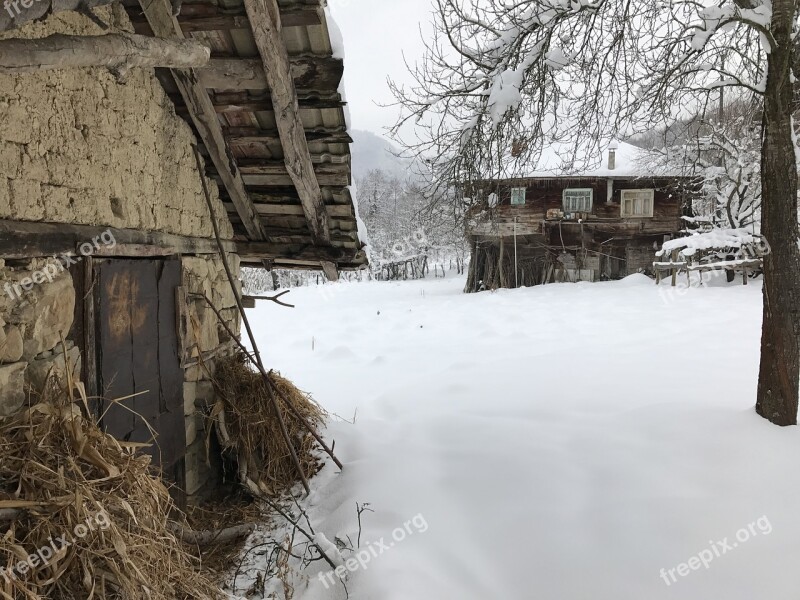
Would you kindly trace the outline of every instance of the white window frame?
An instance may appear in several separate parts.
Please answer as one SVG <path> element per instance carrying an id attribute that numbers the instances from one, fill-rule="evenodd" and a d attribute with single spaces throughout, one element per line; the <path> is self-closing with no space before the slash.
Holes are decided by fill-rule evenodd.
<path id="1" fill-rule="evenodd" d="M 513 187 L 511 189 L 510 204 L 513 206 L 522 206 L 526 204 L 526 191 L 527 191 L 525 187 Z M 519 196 L 518 196 L 521 192 L 521 202 L 517 201 L 515 203 L 515 196 L 519 201 Z"/>
<path id="2" fill-rule="evenodd" d="M 620 215 L 624 218 L 652 218 L 654 214 L 654 189 L 622 189 L 620 192 Z M 634 193 L 648 193 L 649 197 L 647 201 L 649 205 L 641 212 L 636 212 L 634 204 L 634 209 L 630 211 L 626 210 L 626 194 L 631 194 Z"/>
<path id="3" fill-rule="evenodd" d="M 590 213 L 593 209 L 593 188 L 565 188 L 562 193 L 562 207 L 563 211 L 568 213 L 577 212 L 583 212 Z M 588 208 L 567 208 L 567 195 L 572 192 L 579 192 L 583 193 L 588 192 Z"/>

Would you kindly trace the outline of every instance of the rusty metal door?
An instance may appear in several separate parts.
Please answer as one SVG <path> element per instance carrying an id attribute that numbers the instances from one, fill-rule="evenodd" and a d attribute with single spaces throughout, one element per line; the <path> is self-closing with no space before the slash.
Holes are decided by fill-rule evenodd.
<path id="1" fill-rule="evenodd" d="M 181 267 L 178 259 L 100 259 L 94 261 L 94 294 L 96 317 L 96 355 L 98 390 L 105 399 L 102 404 L 102 423 L 106 431 L 118 439 L 126 441 L 152 443 L 150 453 L 156 466 L 160 466 L 168 477 L 180 484 L 186 437 L 183 407 L 183 375 L 178 354 L 175 300 L 175 290 L 180 285 Z M 130 397 L 117 403 L 112 400 Z"/>

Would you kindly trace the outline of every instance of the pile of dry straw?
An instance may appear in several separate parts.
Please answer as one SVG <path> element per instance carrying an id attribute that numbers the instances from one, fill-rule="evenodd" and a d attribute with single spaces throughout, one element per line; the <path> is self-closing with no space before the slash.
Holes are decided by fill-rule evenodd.
<path id="1" fill-rule="evenodd" d="M 286 379 L 274 372 L 269 373 L 271 385 L 267 383 L 262 375 L 250 367 L 247 357 L 241 352 L 230 358 L 219 361 L 216 368 L 215 383 L 221 398 L 212 412 L 220 442 L 227 453 L 232 454 L 237 463 L 240 480 L 256 482 L 263 493 L 274 496 L 291 488 L 298 480 L 298 473 L 280 428 L 274 406 L 279 406 L 290 438 L 306 478 L 310 478 L 318 472 L 322 464 L 318 456 L 316 442 L 302 421 L 285 406 L 288 401 L 312 428 L 319 430 L 328 415 L 312 398 Z"/>
<path id="2" fill-rule="evenodd" d="M 174 520 L 183 518 L 175 509 L 165 485 L 151 471 L 149 457 L 135 451 L 134 445 L 118 442 L 82 415 L 89 414 L 85 393 L 74 397 L 72 388 L 82 392 L 80 384 L 61 385 L 51 380 L 47 390 L 25 411 L 0 423 L 0 599 L 148 598 L 154 600 L 221 598 L 220 590 L 200 572 L 191 548 L 176 539 Z"/>
<path id="3" fill-rule="evenodd" d="M 44 393 L 31 399 L 30 407 L 11 418 L 0 420 L 0 599 L 101 599 L 201 600 L 222 598 L 219 588 L 199 569 L 198 548 L 183 542 L 174 532 L 191 531 L 183 514 L 177 510 L 164 483 L 151 467 L 151 457 L 138 451 L 142 445 L 119 441 L 104 433 L 93 420 L 82 384 L 69 380 L 63 383 L 51 378 Z M 275 413 L 275 399 L 306 477 L 311 478 L 321 467 L 313 437 L 301 419 L 286 408 L 287 401 L 313 428 L 319 428 L 327 417 L 323 409 L 286 379 L 271 372 L 268 381 L 249 367 L 244 354 L 218 362 L 215 382 L 221 397 L 210 413 L 224 450 L 236 461 L 240 482 L 257 485 L 256 494 L 276 495 L 291 488 L 299 479 Z"/>

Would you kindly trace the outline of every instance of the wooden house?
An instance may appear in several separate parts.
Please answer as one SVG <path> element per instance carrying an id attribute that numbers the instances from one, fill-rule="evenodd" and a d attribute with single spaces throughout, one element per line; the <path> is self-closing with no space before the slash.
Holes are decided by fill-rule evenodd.
<path id="1" fill-rule="evenodd" d="M 233 351 L 234 343 L 214 309 L 235 334 L 240 321 L 214 233 L 215 224 L 235 278 L 243 266 L 321 269 L 333 280 L 341 269 L 357 269 L 367 265 L 353 200 L 346 109 L 340 88 L 344 68 L 338 33 L 322 0 L 140 1 L 77 0 L 67 1 L 6 2 L 0 25 L 0 419 L 20 409 L 49 374 L 75 364 L 106 430 L 123 440 L 149 442 L 155 463 L 190 499 L 214 488 L 221 474 L 206 446 L 206 414 L 216 399 L 212 381 L 215 361 Z M 122 408 L 112 400 L 127 397 Z"/>
<path id="2" fill-rule="evenodd" d="M 588 161 L 589 168 L 573 168 L 572 149 L 555 146 L 544 150 L 536 166 L 511 177 L 482 182 L 478 187 L 482 200 L 471 213 L 466 232 L 472 245 L 472 259 L 466 292 L 502 287 L 526 286 L 557 281 L 595 281 L 621 278 L 633 273 L 651 271 L 655 250 L 682 230 L 681 217 L 687 209 L 691 182 L 678 173 L 655 167 L 644 151 L 627 143 L 610 142 L 604 149 L 601 160 Z"/>

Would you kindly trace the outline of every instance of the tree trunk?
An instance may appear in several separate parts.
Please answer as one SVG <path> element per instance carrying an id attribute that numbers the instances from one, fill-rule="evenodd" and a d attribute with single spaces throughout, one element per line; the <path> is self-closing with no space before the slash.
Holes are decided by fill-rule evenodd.
<path id="1" fill-rule="evenodd" d="M 196 40 L 168 40 L 132 34 L 112 34 L 96 36 L 76 36 L 55 34 L 41 39 L 10 39 L 0 40 L 0 73 L 15 73 L 78 67 L 105 67 L 123 72 L 132 67 L 145 67 L 184 68 L 201 67 L 209 62 L 210 48 Z"/>
<path id="2" fill-rule="evenodd" d="M 795 0 L 773 0 L 772 33 L 777 43 L 768 56 L 768 71 L 764 100 L 762 161 L 761 168 L 763 192 L 762 217 L 762 232 L 771 246 L 771 252 L 764 260 L 764 301 L 761 358 L 756 409 L 758 414 L 778 425 L 795 425 L 797 420 L 800 367 L 798 352 L 800 301 L 800 253 L 798 249 L 797 172 L 791 117 L 793 86 L 791 82 L 791 68 L 793 60 L 792 28 L 795 10 Z"/>

